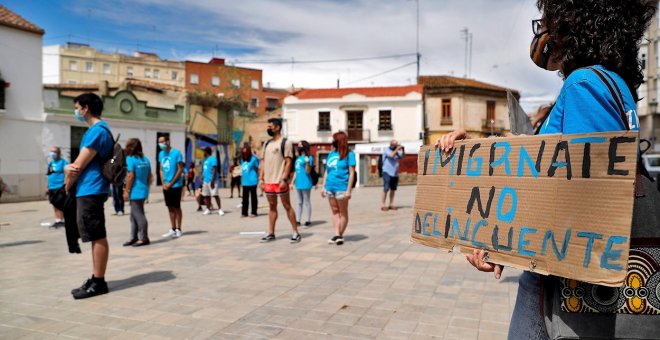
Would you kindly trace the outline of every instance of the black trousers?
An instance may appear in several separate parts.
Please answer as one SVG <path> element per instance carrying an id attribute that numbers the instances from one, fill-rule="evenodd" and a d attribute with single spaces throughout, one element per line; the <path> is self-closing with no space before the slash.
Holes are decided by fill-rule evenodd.
<path id="1" fill-rule="evenodd" d="M 257 199 L 257 186 L 243 186 L 242 203 L 242 215 L 247 217 L 248 213 L 248 207 L 249 207 L 248 203 L 250 200 L 251 206 L 251 215 L 257 215 L 258 202 Z"/>

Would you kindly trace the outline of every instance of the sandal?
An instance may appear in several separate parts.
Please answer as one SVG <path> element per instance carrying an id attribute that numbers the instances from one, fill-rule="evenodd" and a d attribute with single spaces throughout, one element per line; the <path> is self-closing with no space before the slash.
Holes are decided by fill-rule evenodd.
<path id="1" fill-rule="evenodd" d="M 149 245 L 150 243 L 149 239 L 144 241 L 140 240 L 141 241 L 137 241 L 134 245 L 133 243 L 133 247 L 137 247 Z"/>
<path id="2" fill-rule="evenodd" d="M 398 210 L 398 208 L 394 206 L 390 206 L 389 208 L 390 210 L 394 210 L 394 211 Z"/>
<path id="3" fill-rule="evenodd" d="M 390 209 L 387 207 L 381 207 L 381 211 L 387 211 Z"/>

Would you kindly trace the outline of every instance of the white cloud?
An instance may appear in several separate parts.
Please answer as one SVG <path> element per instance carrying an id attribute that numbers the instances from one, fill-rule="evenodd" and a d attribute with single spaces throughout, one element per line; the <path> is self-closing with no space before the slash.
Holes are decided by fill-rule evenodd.
<path id="1" fill-rule="evenodd" d="M 291 0 L 138 0 L 132 1 L 122 0 L 125 6 L 105 6 L 96 12 L 107 20 L 114 20 L 122 26 L 133 24 L 157 28 L 139 33 L 147 38 L 165 41 L 174 40 L 171 44 L 176 56 L 201 61 L 208 60 L 216 43 L 219 50 L 217 55 L 228 60 L 318 60 L 415 53 L 415 0 L 317 0 L 313 1 Z M 530 20 L 539 17 L 534 0 L 442 0 L 420 0 L 420 29 L 421 75 L 453 74 L 457 76 L 464 76 L 465 43 L 461 38 L 459 30 L 467 26 L 473 35 L 471 78 L 517 89 L 522 92 L 522 104 L 529 111 L 541 102 L 553 100 L 561 85 L 561 79 L 554 74 L 537 68 L 529 59 L 529 44 L 532 37 Z M 362 82 L 353 82 L 414 61 L 415 56 L 405 58 L 336 63 L 308 64 L 265 64 L 255 63 L 238 65 L 264 69 L 264 82 L 273 86 L 334 87 L 339 77 L 341 83 L 353 86 L 378 86 L 414 83 L 416 66 L 412 65 Z M 175 46 L 191 40 L 209 46 L 208 51 L 189 51 Z M 158 8 L 160 17 L 149 17 L 149 8 Z M 138 8 L 128 16 L 125 7 Z"/>

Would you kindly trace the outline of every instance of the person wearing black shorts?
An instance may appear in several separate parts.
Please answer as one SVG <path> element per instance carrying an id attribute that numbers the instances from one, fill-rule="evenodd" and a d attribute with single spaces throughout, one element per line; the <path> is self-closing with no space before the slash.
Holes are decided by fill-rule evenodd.
<path id="1" fill-rule="evenodd" d="M 80 144 L 80 153 L 74 162 L 65 167 L 65 188 L 66 192 L 72 192 L 76 184 L 76 217 L 79 233 L 83 242 L 91 242 L 91 249 L 93 266 L 92 277 L 84 282 L 82 286 L 71 291 L 74 299 L 82 299 L 108 293 L 108 286 L 105 280 L 105 275 L 109 253 L 109 248 L 106 236 L 104 206 L 109 194 L 109 182 L 102 174 L 102 166 L 104 162 L 111 154 L 114 141 L 108 125 L 100 119 L 103 108 L 103 103 L 100 97 L 92 93 L 84 93 L 74 99 L 75 107 L 75 116 L 78 120 L 86 122 L 89 128 L 85 133 Z"/>
<path id="2" fill-rule="evenodd" d="M 168 209 L 171 225 L 171 229 L 166 233 L 161 236 L 166 237 L 180 237 L 182 234 L 181 228 L 182 220 L 182 212 L 180 203 L 182 198 L 183 182 L 184 178 L 182 174 L 184 166 L 182 154 L 179 150 L 171 147 L 169 137 L 161 136 L 158 140 L 158 145 L 161 150 L 158 157 L 160 175 L 163 182 L 162 186 L 165 203 Z"/>

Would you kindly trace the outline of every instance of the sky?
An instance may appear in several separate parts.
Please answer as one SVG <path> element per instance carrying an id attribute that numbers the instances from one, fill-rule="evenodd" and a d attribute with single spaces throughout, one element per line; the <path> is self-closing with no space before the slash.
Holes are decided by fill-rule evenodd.
<path id="1" fill-rule="evenodd" d="M 44 29 L 43 46 L 74 42 L 85 43 L 102 50 L 132 54 L 137 50 L 153 52 L 165 59 L 207 62 L 212 57 L 225 58 L 228 64 L 263 69 L 263 84 L 277 87 L 334 88 L 339 83 L 341 87 L 395 86 L 413 84 L 416 76 L 417 27 L 419 31 L 420 75 L 450 75 L 470 78 L 518 90 L 521 94 L 521 103 L 527 112 L 533 111 L 541 104 L 553 101 L 559 92 L 562 81 L 558 74 L 537 68 L 529 59 L 529 47 L 532 37 L 531 20 L 541 17 L 532 0 L 229 0 L 0 0 L 2 4 Z M 467 28 L 473 39 L 467 45 L 461 30 Z M 466 58 L 466 45 L 471 47 L 471 57 Z M 416 16 L 419 4 L 419 22 Z"/>

